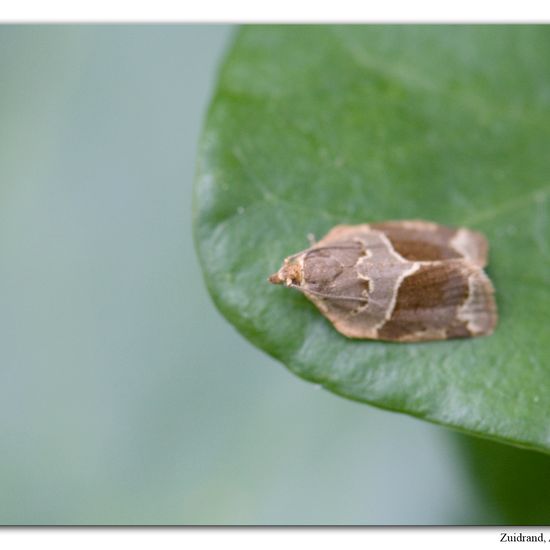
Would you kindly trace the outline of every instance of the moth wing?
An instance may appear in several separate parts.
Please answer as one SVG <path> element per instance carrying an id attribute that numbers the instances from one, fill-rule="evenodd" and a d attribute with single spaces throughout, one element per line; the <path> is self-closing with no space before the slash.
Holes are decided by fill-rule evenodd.
<path id="1" fill-rule="evenodd" d="M 407 261 L 438 261 L 450 259 L 465 259 L 481 267 L 487 266 L 488 250 L 488 243 L 486 239 L 481 233 L 464 228 L 454 228 L 422 220 L 408 220 L 404 221 L 389 221 L 377 223 L 354 225 L 339 225 L 333 228 L 315 247 L 332 246 L 357 238 L 365 241 L 373 231 L 383 233 L 397 254 Z"/>
<path id="2" fill-rule="evenodd" d="M 405 259 L 411 261 L 438 261 L 452 259 L 465 259 L 480 267 L 487 265 L 488 245 L 486 238 L 480 233 L 464 228 L 453 228 L 431 222 L 420 220 L 410 220 L 408 221 L 391 221 L 369 224 L 372 229 L 380 231 L 384 233 L 397 253 Z"/>
<path id="3" fill-rule="evenodd" d="M 417 270 L 403 279 L 398 289 L 395 304 L 390 317 L 378 330 L 378 338 L 384 340 L 407 341 L 417 341 L 466 337 L 490 334 L 494 330 L 497 320 L 497 312 L 492 284 L 481 268 L 465 260 L 451 260 L 447 261 L 420 264 Z"/>
<path id="4" fill-rule="evenodd" d="M 306 262 L 317 254 L 337 260 L 343 269 L 351 271 L 345 285 L 341 275 L 325 288 L 302 289 L 341 334 L 353 338 L 364 338 L 397 341 L 421 341 L 474 336 L 492 333 L 497 321 L 497 313 L 492 284 L 481 268 L 487 263 L 487 241 L 481 234 L 464 228 L 455 229 L 422 220 L 409 220 L 368 224 L 335 226 L 321 241 L 303 253 Z M 352 296 L 368 295 L 367 303 Z M 306 281 L 317 279 L 308 276 L 306 264 Z"/>

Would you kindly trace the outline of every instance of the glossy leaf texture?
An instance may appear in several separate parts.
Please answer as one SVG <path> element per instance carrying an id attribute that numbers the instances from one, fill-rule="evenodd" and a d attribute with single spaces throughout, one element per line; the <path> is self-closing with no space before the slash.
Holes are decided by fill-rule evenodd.
<path id="1" fill-rule="evenodd" d="M 253 343 L 282 362 L 297 375 L 344 397 L 412 415 L 494 440 L 550 452 L 550 151 L 550 27 L 540 26 L 253 26 L 240 30 L 224 62 L 203 133 L 194 193 L 194 235 L 207 286 L 220 311 Z M 339 334 L 302 294 L 266 283 L 268 275 L 278 269 L 284 257 L 307 247 L 309 233 L 320 239 L 333 225 L 416 218 L 483 231 L 491 243 L 488 273 L 496 288 L 500 319 L 495 335 L 474 339 L 412 344 L 350 340 Z"/>

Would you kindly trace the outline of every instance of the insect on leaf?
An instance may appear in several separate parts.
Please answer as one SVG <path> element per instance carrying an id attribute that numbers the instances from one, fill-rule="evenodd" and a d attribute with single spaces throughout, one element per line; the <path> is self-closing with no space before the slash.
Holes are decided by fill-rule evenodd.
<path id="1" fill-rule="evenodd" d="M 543 26 L 252 26 L 241 29 L 225 60 L 204 129 L 195 188 L 194 233 L 206 283 L 217 306 L 244 336 L 300 376 L 347 398 L 406 413 L 487 438 L 550 452 L 550 339 L 547 332 L 550 307 L 550 91 L 550 27 Z M 308 234 L 320 239 L 334 226 L 414 219 L 430 220 L 447 226 L 464 227 L 484 233 L 490 245 L 487 273 L 494 285 L 500 320 L 492 336 L 431 342 L 399 343 L 351 339 L 341 335 L 304 295 L 267 284 L 266 277 L 278 270 L 284 257 L 308 247 Z"/>

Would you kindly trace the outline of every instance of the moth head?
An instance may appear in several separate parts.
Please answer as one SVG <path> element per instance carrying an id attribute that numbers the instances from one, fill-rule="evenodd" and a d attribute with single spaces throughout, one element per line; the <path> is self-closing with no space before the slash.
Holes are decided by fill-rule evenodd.
<path id="1" fill-rule="evenodd" d="M 293 259 L 289 261 L 288 257 L 284 262 L 282 267 L 277 272 L 270 276 L 268 280 L 273 284 L 283 284 L 288 287 L 293 286 L 299 286 L 303 279 L 303 269 L 301 265 Z"/>

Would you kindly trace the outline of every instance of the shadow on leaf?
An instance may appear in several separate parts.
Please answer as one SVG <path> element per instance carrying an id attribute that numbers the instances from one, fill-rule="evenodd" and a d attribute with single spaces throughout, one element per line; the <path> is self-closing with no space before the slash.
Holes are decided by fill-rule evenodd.
<path id="1" fill-rule="evenodd" d="M 550 525 L 550 456 L 544 454 L 458 434 L 458 445 L 463 453 L 465 462 L 482 499 L 490 512 L 491 524 L 543 525 Z"/>

